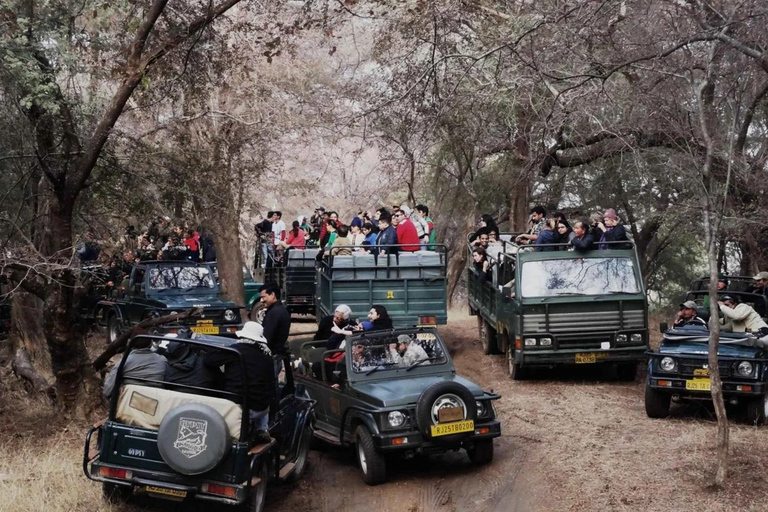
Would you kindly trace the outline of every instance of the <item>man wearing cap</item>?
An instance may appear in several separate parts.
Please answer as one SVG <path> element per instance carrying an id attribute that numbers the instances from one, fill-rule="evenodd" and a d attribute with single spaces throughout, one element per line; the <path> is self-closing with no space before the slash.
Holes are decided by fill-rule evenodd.
<path id="1" fill-rule="evenodd" d="M 224 391 L 242 395 L 247 383 L 249 416 L 255 432 L 255 440 L 257 444 L 267 443 L 272 440 L 268 432 L 269 409 L 274 399 L 275 383 L 272 354 L 265 337 L 263 327 L 256 322 L 249 321 L 245 323 L 242 330 L 236 331 L 238 342 L 231 346 L 241 355 L 239 357 L 231 352 L 220 350 L 212 350 L 205 354 L 203 361 L 206 366 L 217 371 L 220 367 L 224 366 Z"/>
<path id="2" fill-rule="evenodd" d="M 674 328 L 693 327 L 708 328 L 707 323 L 697 315 L 697 305 L 694 301 L 690 300 L 681 304 L 674 323 Z"/>
<path id="3" fill-rule="evenodd" d="M 727 276 L 723 274 L 719 274 L 718 277 L 717 286 L 718 296 L 718 300 L 722 300 L 723 295 L 719 292 L 725 292 L 728 287 L 728 281 Z M 710 300 L 709 302 L 709 296 L 708 294 L 704 296 L 703 303 L 703 307 L 709 311 Z"/>
<path id="4" fill-rule="evenodd" d="M 408 334 L 400 334 L 397 339 L 397 343 L 390 344 L 390 354 L 392 361 L 400 367 L 408 367 L 420 361 L 427 360 L 428 356 L 423 348 L 414 342 Z"/>
<path id="5" fill-rule="evenodd" d="M 753 277 L 755 283 L 748 288 L 747 291 L 749 293 L 753 293 L 768 296 L 768 272 L 762 271 Z"/>
<path id="6" fill-rule="evenodd" d="M 768 336 L 768 326 L 757 312 L 750 305 L 743 303 L 739 303 L 738 297 L 726 295 L 718 302 L 720 310 L 723 315 L 722 328 L 724 331 L 735 332 L 750 332 L 759 337 L 763 337 Z"/>

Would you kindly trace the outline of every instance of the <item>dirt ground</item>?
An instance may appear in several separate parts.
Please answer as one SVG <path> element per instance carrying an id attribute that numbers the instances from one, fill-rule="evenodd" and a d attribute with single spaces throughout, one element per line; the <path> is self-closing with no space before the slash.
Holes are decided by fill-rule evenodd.
<path id="1" fill-rule="evenodd" d="M 765 469 L 768 465 L 768 427 L 758 428 L 745 424 L 738 409 L 731 411 L 732 468 L 726 490 L 714 491 L 708 487 L 714 472 L 712 445 L 716 428 L 710 409 L 700 406 L 673 406 L 671 419 L 653 421 L 645 416 L 641 378 L 634 383 L 617 382 L 611 372 L 595 367 L 541 372 L 532 380 L 513 382 L 508 379 L 503 356 L 482 356 L 473 318 L 457 313 L 440 330 L 453 354 L 458 372 L 503 395 L 495 405 L 502 424 L 502 437 L 496 440 L 494 463 L 482 468 L 472 466 L 463 452 L 409 461 L 393 461 L 389 467 L 389 482 L 373 488 L 363 484 L 352 451 L 323 448 L 311 452 L 310 465 L 303 480 L 292 486 L 274 486 L 269 490 L 266 511 L 355 511 L 366 510 L 408 512 L 445 511 L 636 511 L 764 511 L 768 497 Z M 108 507 L 101 501 L 98 485 L 87 480 L 81 471 L 83 425 L 70 424 L 65 431 L 52 417 L 11 411 L 9 405 L 0 402 L 0 511 L 202 510 L 206 508 L 140 503 L 122 508 Z M 30 478 L 29 460 L 39 458 Z"/>

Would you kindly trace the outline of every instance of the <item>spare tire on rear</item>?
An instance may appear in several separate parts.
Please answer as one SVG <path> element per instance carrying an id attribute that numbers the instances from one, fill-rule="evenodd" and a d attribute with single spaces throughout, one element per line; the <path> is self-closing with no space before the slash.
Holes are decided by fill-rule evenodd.
<path id="1" fill-rule="evenodd" d="M 186 403 L 178 406 L 169 411 L 160 424 L 157 442 L 160 454 L 165 463 L 177 472 L 187 475 L 196 475 L 204 473 L 216 467 L 226 454 L 230 446 L 229 433 L 225 420 L 216 410 L 207 405 L 199 403 Z"/>
<path id="2" fill-rule="evenodd" d="M 476 420 L 477 410 L 475 398 L 469 390 L 464 386 L 455 382 L 446 381 L 433 384 L 425 389 L 417 401 L 416 410 L 416 417 L 419 429 L 426 438 L 432 438 L 431 427 L 437 424 L 439 415 L 438 411 L 443 408 L 452 407 L 461 407 L 463 420 Z M 437 440 L 454 441 L 458 438 L 468 436 L 471 432 L 456 434 L 452 434 L 435 438 Z"/>

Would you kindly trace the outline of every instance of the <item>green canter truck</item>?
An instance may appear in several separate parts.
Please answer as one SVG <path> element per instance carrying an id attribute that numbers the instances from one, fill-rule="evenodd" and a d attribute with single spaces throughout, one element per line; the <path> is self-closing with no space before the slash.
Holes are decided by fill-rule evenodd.
<path id="1" fill-rule="evenodd" d="M 395 327 L 412 327 L 416 325 L 438 325 L 447 323 L 446 276 L 446 247 L 438 244 L 432 251 L 401 252 L 394 254 L 376 255 L 357 250 L 348 256 L 328 256 L 318 265 L 316 275 L 316 312 L 317 320 L 332 313 L 339 304 L 346 304 L 351 308 L 353 317 L 364 319 L 374 304 L 386 307 Z M 386 250 L 395 246 L 381 246 Z"/>
<path id="2" fill-rule="evenodd" d="M 634 380 L 638 363 L 643 362 L 649 345 L 646 296 L 634 244 L 625 242 L 609 249 L 584 252 L 569 251 L 566 244 L 552 244 L 557 250 L 542 251 L 514 243 L 515 234 L 502 234 L 502 243 L 489 246 L 488 257 L 491 262 L 492 281 L 482 278 L 474 270 L 470 244 L 467 273 L 470 314 L 477 315 L 482 345 L 486 354 L 506 353 L 510 376 L 516 380 L 524 377 L 531 368 L 569 364 L 615 364 L 621 380 Z"/>

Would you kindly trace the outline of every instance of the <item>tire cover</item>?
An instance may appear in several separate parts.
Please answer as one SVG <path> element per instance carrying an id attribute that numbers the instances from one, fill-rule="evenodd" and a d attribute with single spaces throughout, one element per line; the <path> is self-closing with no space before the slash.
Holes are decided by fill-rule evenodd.
<path id="1" fill-rule="evenodd" d="M 195 475 L 204 473 L 214 468 L 226 454 L 230 446 L 228 428 L 222 416 L 210 406 L 198 403 L 187 403 L 173 408 L 162 421 L 159 428 L 157 442 L 160 454 L 165 463 L 177 472 L 187 475 Z"/>
<path id="2" fill-rule="evenodd" d="M 446 381 L 433 384 L 425 389 L 420 396 L 416 405 L 416 418 L 419 429 L 426 438 L 431 438 L 431 426 L 435 424 L 432 419 L 432 408 L 434 403 L 442 396 L 448 394 L 456 395 L 464 402 L 467 413 L 464 420 L 476 420 L 477 410 L 475 403 L 475 399 L 471 392 L 464 386 L 458 383 L 450 381 Z M 472 433 L 454 434 L 435 438 L 435 440 L 455 441 Z"/>

